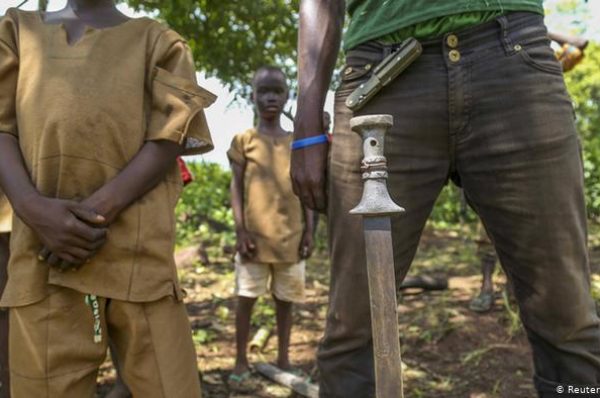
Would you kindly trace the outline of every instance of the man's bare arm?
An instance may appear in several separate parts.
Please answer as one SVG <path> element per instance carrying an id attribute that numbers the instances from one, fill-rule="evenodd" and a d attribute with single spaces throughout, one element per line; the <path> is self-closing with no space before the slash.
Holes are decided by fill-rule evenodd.
<path id="1" fill-rule="evenodd" d="M 297 111 L 294 124 L 294 140 L 322 134 L 323 129 L 323 106 L 339 50 L 346 3 L 342 0 L 302 0 L 300 7 L 300 23 L 298 45 L 298 74 L 299 94 L 297 104 Z M 320 144 L 293 151 L 291 162 L 291 174 L 294 191 L 306 207 L 317 210 L 324 210 L 326 206 L 325 185 L 325 172 L 327 156 L 327 145 Z"/>

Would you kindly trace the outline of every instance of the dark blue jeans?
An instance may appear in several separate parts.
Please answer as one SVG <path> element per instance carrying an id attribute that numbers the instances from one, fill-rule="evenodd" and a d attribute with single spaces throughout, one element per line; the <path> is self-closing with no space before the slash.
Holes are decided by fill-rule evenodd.
<path id="1" fill-rule="evenodd" d="M 495 246 L 504 269 L 513 286 L 533 352 L 536 385 L 541 397 L 555 397 L 558 384 L 600 385 L 600 330 L 594 302 L 590 296 L 589 269 L 586 246 L 586 218 L 580 145 L 574 125 L 572 104 L 564 86 L 561 68 L 551 50 L 542 16 L 530 13 L 511 13 L 494 21 L 454 33 L 458 40 L 455 44 L 446 37 L 424 43 L 424 54 L 390 85 L 385 88 L 357 114 L 392 114 L 395 124 L 385 141 L 389 170 L 388 186 L 395 201 L 406 209 L 406 214 L 392 220 L 395 265 L 398 283 L 404 278 L 413 259 L 423 227 L 440 191 L 450 178 L 462 185 L 469 200 L 481 218 Z M 349 50 L 342 83 L 336 94 L 335 124 L 329 169 L 329 223 L 332 272 L 329 308 L 325 335 L 321 343 L 318 358 L 321 375 L 321 398 L 368 398 L 374 396 L 373 361 L 364 243 L 361 218 L 347 214 L 360 200 L 362 189 L 360 162 L 362 156 L 360 137 L 349 130 L 349 120 L 353 115 L 344 104 L 346 96 L 367 77 L 389 49 L 374 41 Z"/>

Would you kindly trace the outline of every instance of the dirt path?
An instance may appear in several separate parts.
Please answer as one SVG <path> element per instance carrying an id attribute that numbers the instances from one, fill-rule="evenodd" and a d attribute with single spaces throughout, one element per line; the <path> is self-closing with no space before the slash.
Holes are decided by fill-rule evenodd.
<path id="1" fill-rule="evenodd" d="M 514 304 L 499 295 L 492 312 L 480 316 L 468 311 L 468 302 L 477 290 L 480 280 L 474 244 L 450 232 L 436 233 L 429 231 L 424 237 L 411 273 L 449 276 L 449 290 L 433 293 L 413 291 L 404 295 L 399 307 L 406 385 L 406 397 L 483 398 L 501 397 L 512 398 L 531 398 L 535 396 L 531 380 L 532 367 L 526 338 L 519 324 Z M 257 376 L 258 389 L 250 394 L 236 394 L 230 391 L 227 384 L 227 377 L 233 365 L 234 349 L 234 324 L 233 269 L 228 259 L 222 259 L 209 266 L 202 266 L 194 260 L 193 249 L 179 253 L 181 278 L 188 293 L 187 303 L 197 348 L 199 367 L 203 376 L 203 387 L 207 398 L 244 397 L 295 397 L 292 392 Z M 308 265 L 307 302 L 295 308 L 295 320 L 291 348 L 291 360 L 315 381 L 319 378 L 314 363 L 316 347 L 323 331 L 327 300 L 328 268 L 325 254 L 312 258 Z M 249 356 L 252 361 L 274 361 L 276 353 L 276 339 L 272 336 L 262 353 Z M 258 305 L 256 323 L 272 322 L 273 309 L 268 299 Z M 107 362 L 100 397 L 109 386 L 115 373 Z M 496 291 L 503 292 L 505 281 L 500 271 L 495 277 Z"/>

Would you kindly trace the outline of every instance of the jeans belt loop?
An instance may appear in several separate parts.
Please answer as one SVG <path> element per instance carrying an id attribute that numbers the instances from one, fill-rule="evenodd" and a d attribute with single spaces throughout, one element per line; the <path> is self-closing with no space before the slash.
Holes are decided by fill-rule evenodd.
<path id="1" fill-rule="evenodd" d="M 496 19 L 500 26 L 500 39 L 507 55 L 511 55 L 515 52 L 514 47 L 508 34 L 509 32 L 509 23 L 508 19 L 505 14 L 501 16 Z"/>

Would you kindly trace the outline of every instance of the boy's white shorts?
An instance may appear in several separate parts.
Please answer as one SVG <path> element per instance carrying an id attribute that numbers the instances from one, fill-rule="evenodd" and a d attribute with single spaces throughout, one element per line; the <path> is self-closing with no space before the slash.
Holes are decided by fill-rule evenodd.
<path id="1" fill-rule="evenodd" d="M 285 301 L 299 303 L 303 302 L 305 297 L 305 261 L 303 260 L 295 264 L 283 263 L 256 263 L 245 261 L 244 262 L 238 252 L 235 257 L 235 278 L 236 282 L 235 293 L 238 296 L 256 298 L 267 293 L 270 293 L 280 300 Z"/>

